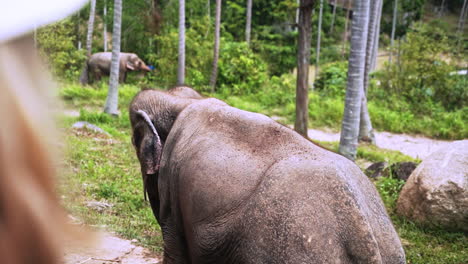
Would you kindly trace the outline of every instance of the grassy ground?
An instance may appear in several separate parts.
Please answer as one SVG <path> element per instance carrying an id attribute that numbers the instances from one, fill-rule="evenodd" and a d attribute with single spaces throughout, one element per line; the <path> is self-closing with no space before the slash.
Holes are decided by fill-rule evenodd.
<path id="1" fill-rule="evenodd" d="M 93 226 L 102 226 L 127 238 L 136 239 L 143 245 L 155 251 L 161 251 L 162 241 L 159 227 L 147 203 L 143 198 L 142 182 L 139 165 L 130 140 L 130 127 L 127 107 L 134 94 L 139 90 L 135 87 L 126 85 L 120 88 L 119 102 L 121 117 L 113 118 L 101 113 L 108 90 L 103 87 L 96 89 L 82 87 L 78 85 L 67 85 L 59 92 L 67 109 L 80 109 L 80 117 L 61 117 L 59 121 L 67 145 L 61 190 L 66 208 L 76 217 Z M 382 179 L 375 182 L 404 244 L 409 263 L 465 263 L 468 258 L 468 238 L 466 234 L 449 232 L 420 226 L 394 215 L 395 202 L 403 183 L 393 179 Z M 358 155 L 361 161 L 411 161 L 412 159 L 398 152 L 380 150 L 375 147 L 364 145 L 359 148 Z M 104 129 L 110 135 L 102 135 L 89 131 L 72 129 L 70 125 L 79 120 L 90 122 Z M 88 201 L 101 201 L 114 205 L 110 208 L 99 212 L 85 206 Z M 249 102 L 248 107 L 240 106 L 252 110 L 263 108 L 254 102 Z M 327 147 L 336 150 L 336 143 L 321 142 Z M 238 104 L 245 103 L 240 97 Z"/>

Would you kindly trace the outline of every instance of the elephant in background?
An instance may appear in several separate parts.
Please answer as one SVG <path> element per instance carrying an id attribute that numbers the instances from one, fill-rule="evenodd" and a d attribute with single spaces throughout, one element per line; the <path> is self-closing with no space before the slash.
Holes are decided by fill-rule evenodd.
<path id="1" fill-rule="evenodd" d="M 401 243 L 375 187 L 354 163 L 339 155 L 314 144 L 292 130 L 263 115 L 236 109 L 217 99 L 186 95 L 175 88 L 168 91 L 143 90 L 134 97 L 129 109 L 132 131 L 132 139 L 141 167 L 145 197 L 148 196 L 154 214 L 162 229 L 164 244 L 164 263 L 387 263 L 405 263 L 405 256 Z"/>
<path id="2" fill-rule="evenodd" d="M 100 52 L 94 54 L 89 57 L 86 63 L 82 73 L 80 77 L 80 82 L 83 84 L 90 84 L 94 81 L 99 81 L 103 75 L 109 76 L 110 72 L 112 53 L 110 52 Z M 134 53 L 126 53 L 120 52 L 119 73 L 119 83 L 126 82 L 127 72 L 130 71 L 141 71 L 148 72 L 152 70 Z"/>

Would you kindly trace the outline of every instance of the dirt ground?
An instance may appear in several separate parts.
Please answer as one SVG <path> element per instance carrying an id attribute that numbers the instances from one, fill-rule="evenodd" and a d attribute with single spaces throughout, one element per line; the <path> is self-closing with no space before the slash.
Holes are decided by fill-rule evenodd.
<path id="1" fill-rule="evenodd" d="M 414 136 L 403 134 L 394 134 L 387 132 L 376 132 L 376 143 L 379 148 L 394 150 L 396 150 L 414 158 L 424 159 L 439 148 L 453 142 L 449 141 L 436 140 L 420 136 Z M 326 132 L 309 128 L 308 135 L 312 140 L 325 141 L 339 141 L 340 137 L 340 133 Z"/>
<path id="2" fill-rule="evenodd" d="M 88 242 L 84 242 L 80 244 L 70 241 L 66 241 L 66 250 L 64 258 L 64 262 L 67 264 L 112 264 L 116 263 L 127 264 L 149 264 L 162 263 L 162 257 L 156 254 L 151 252 L 147 249 L 140 246 L 135 245 L 133 241 L 122 239 L 113 234 L 105 232 L 97 234 L 95 238 Z"/>

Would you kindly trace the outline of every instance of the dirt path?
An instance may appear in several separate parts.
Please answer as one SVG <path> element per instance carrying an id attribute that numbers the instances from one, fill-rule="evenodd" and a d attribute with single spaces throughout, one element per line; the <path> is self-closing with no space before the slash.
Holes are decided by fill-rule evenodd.
<path id="1" fill-rule="evenodd" d="M 376 132 L 376 142 L 378 147 L 385 149 L 396 150 L 414 158 L 424 159 L 426 157 L 437 149 L 450 143 L 451 141 L 436 140 L 420 136 L 412 136 L 404 134 L 394 134 L 387 132 Z M 309 128 L 308 133 L 309 138 L 320 141 L 339 141 L 340 137 L 340 133 L 326 132 Z"/>
<path id="2" fill-rule="evenodd" d="M 132 244 L 137 241 L 131 241 L 119 238 L 114 234 L 103 232 L 104 233 L 99 233 L 94 241 L 85 245 L 78 245 L 70 241 L 66 241 L 66 250 L 64 258 L 66 264 L 112 264 L 116 263 L 125 264 L 149 264 L 162 263 L 162 258 L 154 253 L 150 252 L 148 249 Z"/>

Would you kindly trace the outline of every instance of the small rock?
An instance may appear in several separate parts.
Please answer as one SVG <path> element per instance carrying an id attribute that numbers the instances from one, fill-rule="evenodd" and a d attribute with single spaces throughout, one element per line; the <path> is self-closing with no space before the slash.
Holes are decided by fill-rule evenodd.
<path id="1" fill-rule="evenodd" d="M 393 177 L 402 180 L 406 182 L 411 174 L 416 168 L 417 164 L 413 162 L 399 162 L 391 165 L 389 168 Z"/>
<path id="2" fill-rule="evenodd" d="M 390 177 L 406 181 L 410 175 L 414 170 L 417 166 L 417 164 L 413 162 L 400 162 L 394 163 L 390 165 L 386 162 L 378 162 L 369 166 L 365 171 L 366 175 L 371 178 L 386 177 Z"/>
<path id="3" fill-rule="evenodd" d="M 385 168 L 387 168 L 388 164 L 387 162 L 378 162 L 369 166 L 365 171 L 365 173 L 368 177 L 373 178 L 381 177 L 384 175 L 382 175 Z"/>
<path id="4" fill-rule="evenodd" d="M 86 203 L 86 206 L 90 208 L 99 212 L 102 212 L 108 209 L 113 207 L 113 205 L 109 203 L 100 201 L 90 201 Z"/>
<path id="5" fill-rule="evenodd" d="M 105 131 L 101 128 L 88 122 L 82 121 L 81 121 L 74 123 L 72 126 L 72 128 L 77 129 L 87 129 L 92 131 L 96 133 L 103 134 L 110 136 L 110 134 Z"/>

